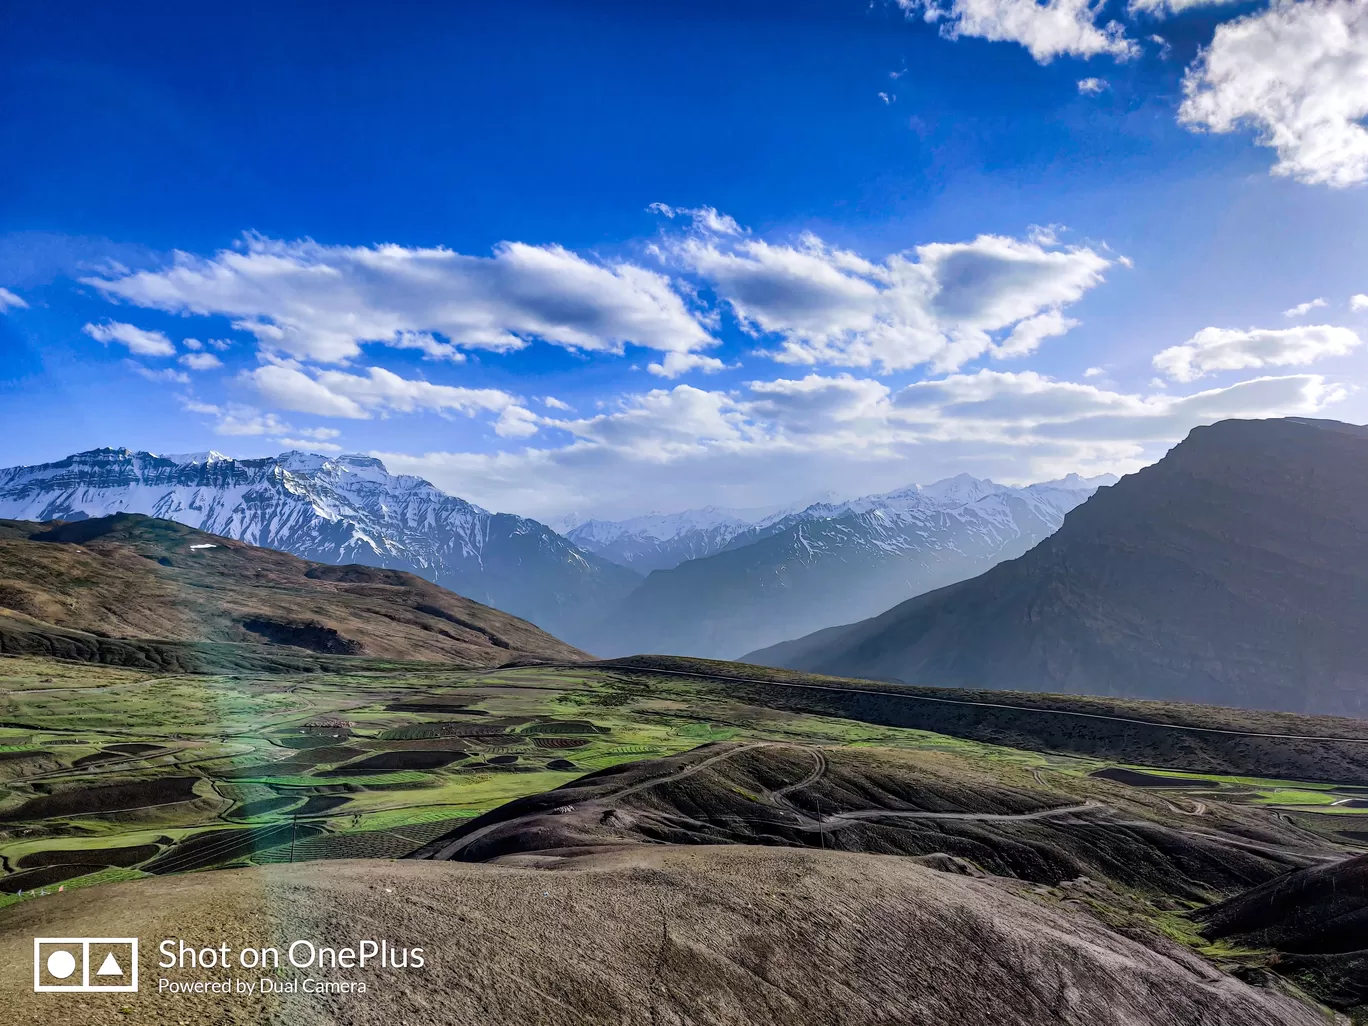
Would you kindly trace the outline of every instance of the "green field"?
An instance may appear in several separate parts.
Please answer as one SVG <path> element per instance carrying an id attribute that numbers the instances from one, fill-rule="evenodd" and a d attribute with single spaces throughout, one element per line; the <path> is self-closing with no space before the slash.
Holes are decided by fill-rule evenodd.
<path id="1" fill-rule="evenodd" d="M 966 754 L 992 762 L 1000 772 L 1092 788 L 1088 775 L 1115 765 L 1101 760 L 1028 751 L 922 731 L 748 704 L 725 682 L 595 667 L 536 667 L 482 671 L 428 670 L 268 676 L 161 676 L 6 657 L 0 668 L 0 906 L 46 891 L 141 875 L 256 863 L 328 858 L 401 856 L 487 809 L 618 764 L 674 754 L 715 740 L 751 738 Z M 1192 784 L 1136 794 L 1182 813 L 1194 802 L 1223 801 L 1354 816 L 1365 792 L 1309 783 L 1156 771 Z"/>

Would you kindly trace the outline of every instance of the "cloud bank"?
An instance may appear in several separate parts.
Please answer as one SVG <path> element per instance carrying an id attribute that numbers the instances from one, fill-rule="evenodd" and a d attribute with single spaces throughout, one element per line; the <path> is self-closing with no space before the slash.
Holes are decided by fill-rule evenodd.
<path id="1" fill-rule="evenodd" d="M 797 498 L 815 483 L 848 494 L 867 493 L 965 471 L 1008 481 L 1038 480 L 1071 472 L 1129 471 L 1147 463 L 1194 426 L 1225 418 L 1316 414 L 1343 398 L 1344 390 L 1315 374 L 1265 377 L 1182 396 L 1128 393 L 1026 372 L 977 371 L 895 389 L 878 380 L 842 374 L 755 381 L 736 391 L 703 390 L 687 384 L 630 396 L 594 416 L 545 422 L 569 436 L 565 445 L 500 452 L 376 452 L 393 470 L 418 474 L 487 508 L 515 509 L 548 519 L 564 514 L 625 516 L 657 509 L 688 509 L 703 502 L 754 507 Z"/>
<path id="2" fill-rule="evenodd" d="M 874 262 L 851 251 L 831 247 L 809 233 L 794 244 L 770 243 L 759 239 L 695 235 L 671 247 L 672 257 L 707 283 L 753 337 L 778 336 L 781 345 L 769 355 L 783 363 L 906 370 L 926 363 L 937 370 L 953 370 L 986 353 L 1005 358 L 1030 353 L 1047 337 L 1064 333 L 1077 324 L 1061 312 L 1098 284 L 1113 261 L 1088 247 L 1058 245 L 1048 233 L 1029 240 L 986 234 L 966 243 L 933 243 Z"/>
<path id="3" fill-rule="evenodd" d="M 443 248 L 412 248 L 395 245 L 326 246 L 308 240 L 285 242 L 249 234 L 238 248 L 206 258 L 178 252 L 170 268 L 83 279 L 110 298 L 171 313 L 228 316 L 238 329 L 253 334 L 262 349 L 323 364 L 345 363 L 360 356 L 363 342 L 419 350 L 432 359 L 461 360 L 461 349 L 517 351 L 536 339 L 572 350 L 619 353 L 627 341 L 664 353 L 687 353 L 716 344 L 662 274 L 630 263 L 600 263 L 559 247 L 502 242 L 491 257 L 468 256 Z"/>

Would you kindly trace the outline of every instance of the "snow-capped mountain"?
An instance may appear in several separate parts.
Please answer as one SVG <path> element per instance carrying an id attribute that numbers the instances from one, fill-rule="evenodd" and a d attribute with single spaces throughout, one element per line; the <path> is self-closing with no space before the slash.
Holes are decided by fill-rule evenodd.
<path id="1" fill-rule="evenodd" d="M 0 470 L 0 518 L 27 520 L 80 519 L 122 512 L 144 513 L 320 562 L 357 563 L 411 571 L 463 595 L 531 621 L 566 640 L 582 635 L 584 626 L 640 583 L 638 574 L 584 550 L 539 522 L 509 514 L 493 513 L 441 491 L 420 477 L 390 474 L 379 460 L 361 455 L 327 457 L 295 451 L 264 459 L 234 460 L 215 452 L 166 456 L 120 449 L 97 449 L 49 464 Z"/>
<path id="2" fill-rule="evenodd" d="M 735 538 L 783 517 L 788 511 L 727 509 L 716 507 L 706 507 L 672 514 L 652 513 L 620 521 L 588 520 L 567 531 L 566 536 L 580 547 L 643 573 L 674 567 L 688 560 L 709 556 L 724 549 Z"/>
<path id="3" fill-rule="evenodd" d="M 993 504 L 975 506 L 994 496 L 1015 495 L 1040 516 L 1049 519 L 1057 513 L 1059 517 L 1075 506 L 1099 487 L 1115 483 L 1116 477 L 1110 474 L 1086 479 L 1074 473 L 1057 480 L 1021 487 L 1005 486 L 989 480 L 962 474 L 924 486 L 915 484 L 894 491 L 837 502 L 820 502 L 770 518 L 736 534 L 725 548 L 736 549 L 810 521 L 820 521 L 878 513 L 889 524 L 922 524 L 930 511 L 939 510 L 953 514 L 956 509 L 975 507 L 974 516 L 996 508 Z"/>
<path id="4" fill-rule="evenodd" d="M 996 563 L 1020 555 L 1059 528 L 1065 514 L 1114 477 L 1086 480 L 1074 475 L 1058 481 L 1016 488 L 963 475 L 940 482 L 838 503 L 820 503 L 737 532 L 718 553 L 654 572 L 589 636 L 590 649 L 601 653 L 660 652 L 729 658 L 814 630 L 872 616 L 908 598 L 979 574 Z"/>

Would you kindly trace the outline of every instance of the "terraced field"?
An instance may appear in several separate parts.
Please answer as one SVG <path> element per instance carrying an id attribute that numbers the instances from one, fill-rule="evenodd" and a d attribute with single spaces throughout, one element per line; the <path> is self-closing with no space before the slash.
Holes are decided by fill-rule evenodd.
<path id="1" fill-rule="evenodd" d="M 1368 824 L 1364 785 L 1235 776 L 1122 763 L 1064 752 L 1027 738 L 1018 747 L 796 708 L 736 682 L 611 665 L 460 671 L 430 669 L 342 674 L 141 677 L 126 671 L 5 657 L 0 669 L 0 905 L 117 878 L 251 864 L 339 858 L 404 856 L 488 810 L 610 767 L 673 755 L 710 742 L 749 738 L 848 747 L 875 747 L 967 756 L 1013 778 L 1072 782 L 1080 794 L 1118 788 L 1176 817 L 1199 818 L 1215 803 L 1271 809 L 1300 828 L 1343 844 L 1361 846 Z"/>
<path id="2" fill-rule="evenodd" d="M 111 873 L 156 874 L 262 862 L 405 855 L 470 816 L 620 762 L 671 754 L 735 734 L 738 727 L 664 709 L 649 687 L 607 671 L 534 668 L 481 673 L 435 671 L 286 676 L 140 676 L 126 671 L 6 657 L 0 668 L 0 905 L 102 881 Z"/>

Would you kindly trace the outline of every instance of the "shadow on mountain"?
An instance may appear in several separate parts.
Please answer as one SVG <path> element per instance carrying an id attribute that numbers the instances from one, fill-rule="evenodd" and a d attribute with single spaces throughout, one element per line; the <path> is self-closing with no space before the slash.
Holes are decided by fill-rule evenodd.
<path id="1" fill-rule="evenodd" d="M 1206 936 L 1254 948 L 1275 950 L 1278 970 L 1300 981 L 1312 994 L 1338 1007 L 1368 1006 L 1368 854 L 1327 865 L 1316 865 L 1281 877 L 1195 914 Z"/>
<path id="2" fill-rule="evenodd" d="M 870 620 L 828 629 L 748 655 L 746 661 L 813 672 L 929 684 L 1180 700 L 1254 708 L 1359 716 L 1368 713 L 1368 637 L 1362 626 L 1368 607 L 1368 563 L 1364 557 L 1368 515 L 1368 429 L 1331 421 L 1292 419 L 1224 422 L 1196 429 L 1160 461 L 1102 490 L 1067 515 L 1060 530 L 1020 557 L 974 578 L 905 602 Z"/>

